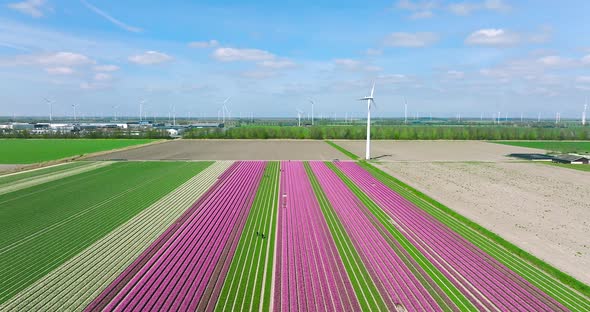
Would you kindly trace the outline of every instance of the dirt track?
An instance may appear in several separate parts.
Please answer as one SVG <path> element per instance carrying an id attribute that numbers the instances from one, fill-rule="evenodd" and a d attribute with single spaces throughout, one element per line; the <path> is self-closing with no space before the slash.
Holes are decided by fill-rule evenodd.
<path id="1" fill-rule="evenodd" d="M 137 148 L 132 150 L 110 153 L 90 158 L 88 160 L 111 160 L 115 159 L 140 160 L 317 160 L 348 159 L 345 155 L 333 148 L 323 141 L 299 140 L 176 140 L 169 142 Z"/>
<path id="2" fill-rule="evenodd" d="M 443 161 L 478 161 L 485 162 L 514 161 L 515 159 L 504 156 L 513 153 L 543 153 L 546 151 L 541 150 L 504 145 L 479 141 L 388 141 L 374 140 L 371 142 L 372 148 L 371 157 L 377 157 L 381 161 L 390 162 L 401 161 L 420 162 Z M 335 143 L 361 157 L 365 156 L 365 141 L 353 141 L 337 140 Z"/>
<path id="3" fill-rule="evenodd" d="M 396 162 L 398 163 L 383 163 L 378 166 L 397 178 L 414 187 L 454 210 L 529 252 L 590 285 L 590 235 L 590 173 L 536 163 L 446 163 L 442 162 L 424 163 Z"/>
<path id="4" fill-rule="evenodd" d="M 21 167 L 23 167 L 23 165 L 16 165 L 4 164 L 0 164 L 0 174 L 7 173 L 7 172 L 11 172 Z"/>

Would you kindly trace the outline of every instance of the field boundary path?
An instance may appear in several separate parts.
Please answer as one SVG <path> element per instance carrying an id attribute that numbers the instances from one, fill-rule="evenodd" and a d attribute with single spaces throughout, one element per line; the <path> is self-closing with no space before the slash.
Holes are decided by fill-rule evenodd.
<path id="1" fill-rule="evenodd" d="M 176 220 L 215 183 L 221 174 L 231 166 L 232 162 L 217 162 L 202 171 L 170 193 L 71 259 L 0 306 L 0 310 L 54 311 L 59 310 L 82 310 L 97 296 Z"/>
<path id="2" fill-rule="evenodd" d="M 90 171 L 111 165 L 114 162 L 91 162 L 84 165 L 65 170 L 62 170 L 58 172 L 52 172 L 33 177 L 25 178 L 21 180 L 14 181 L 8 185 L 4 186 L 0 185 L 0 195 L 12 192 L 31 187 L 37 185 L 49 182 L 54 181 L 67 177 Z"/>

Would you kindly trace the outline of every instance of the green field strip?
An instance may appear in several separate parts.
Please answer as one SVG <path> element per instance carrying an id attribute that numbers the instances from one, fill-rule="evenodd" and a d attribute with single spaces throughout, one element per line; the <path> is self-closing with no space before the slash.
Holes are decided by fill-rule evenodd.
<path id="1" fill-rule="evenodd" d="M 358 301 L 363 311 L 387 311 L 387 307 L 382 297 L 357 251 L 330 203 L 319 183 L 308 162 L 306 162 L 305 167 L 313 189 L 333 238 L 345 268 L 349 276 Z"/>
<path id="2" fill-rule="evenodd" d="M 351 152 L 343 148 L 332 141 L 328 140 L 325 141 L 325 142 L 345 155 L 353 160 L 359 160 L 360 158 L 358 156 Z"/>
<path id="3" fill-rule="evenodd" d="M 577 170 L 581 171 L 590 172 L 590 165 L 582 164 L 565 164 L 549 162 L 542 162 L 543 164 L 557 167 L 569 169 L 573 170 Z"/>
<path id="4" fill-rule="evenodd" d="M 23 171 L 4 175 L 0 175 L 0 186 L 9 183 L 43 175 L 47 174 L 54 173 L 64 170 L 70 169 L 87 164 L 88 162 L 81 161 L 79 162 L 74 162 L 64 163 L 47 167 Z"/>
<path id="5" fill-rule="evenodd" d="M 83 162 L 82 165 L 78 165 L 71 168 L 34 176 L 18 180 L 13 181 L 10 183 L 0 184 L 0 195 L 1 195 L 32 187 L 38 185 L 51 182 L 71 176 L 94 170 L 111 165 L 113 162 Z"/>
<path id="6" fill-rule="evenodd" d="M 9 300 L 0 309 L 37 311 L 42 310 L 81 310 L 85 307 L 97 296 L 154 241 L 216 182 L 219 177 L 233 162 L 216 162 L 130 220 L 113 231 L 67 262 Z"/>
<path id="7" fill-rule="evenodd" d="M 173 190 L 211 163 L 175 162 L 130 162 L 117 163 L 107 167 L 38 186 L 0 196 L 0 264 L 0 303 L 5 301 L 40 278 L 53 270 Z"/>
<path id="8" fill-rule="evenodd" d="M 386 213 L 356 185 L 339 169 L 332 162 L 326 162 L 329 168 L 333 170 L 347 186 L 359 199 L 368 210 L 381 224 L 374 226 L 381 231 L 381 226 L 388 231 L 404 250 L 399 250 L 395 243 L 390 241 L 387 234 L 382 233 L 383 237 L 387 240 L 398 255 L 410 269 L 419 280 L 429 291 L 433 297 L 444 310 L 452 310 L 456 308 L 445 301 L 445 298 L 439 294 L 414 265 L 413 263 L 417 263 L 420 267 L 429 277 L 444 294 L 450 300 L 462 311 L 477 311 L 476 307 L 471 303 L 459 289 L 418 250 L 391 222 L 391 217 Z M 408 254 L 414 261 L 407 258 Z"/>
<path id="9" fill-rule="evenodd" d="M 366 162 L 360 162 L 361 166 L 386 185 L 428 213 L 490 255 L 540 289 L 573 311 L 590 311 L 590 289 L 587 285 L 560 271 L 539 259 L 529 254 L 495 234 L 450 209 Z"/>
<path id="10" fill-rule="evenodd" d="M 590 153 L 590 141 L 492 141 L 490 142 L 495 143 L 513 146 L 533 148 L 538 149 L 542 149 L 550 152 L 563 153 Z"/>
<path id="11" fill-rule="evenodd" d="M 157 140 L 145 139 L 0 139 L 0 164 L 28 164 L 41 162 L 55 160 L 92 153 L 117 149 L 154 142 Z"/>
<path id="12" fill-rule="evenodd" d="M 244 228 L 215 308 L 216 311 L 251 311 L 260 310 L 265 311 L 269 310 L 272 284 L 276 226 L 277 222 L 279 189 L 279 162 L 268 162 Z M 265 234 L 266 238 L 262 238 L 257 232 Z"/>

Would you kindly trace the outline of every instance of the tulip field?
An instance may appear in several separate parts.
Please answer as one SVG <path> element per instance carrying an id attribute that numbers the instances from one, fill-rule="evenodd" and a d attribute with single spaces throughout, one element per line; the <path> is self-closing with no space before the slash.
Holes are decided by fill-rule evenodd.
<path id="1" fill-rule="evenodd" d="M 521 257 L 446 208 L 409 188 L 366 162 L 348 161 L 300 161 L 114 162 L 86 162 L 0 178 L 0 311 L 451 311 L 590 311 L 590 292 L 587 287 L 579 287 Z"/>

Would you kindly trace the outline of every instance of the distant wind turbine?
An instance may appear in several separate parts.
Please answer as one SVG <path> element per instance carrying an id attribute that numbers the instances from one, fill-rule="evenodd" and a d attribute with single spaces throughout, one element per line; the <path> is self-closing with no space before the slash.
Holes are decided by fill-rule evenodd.
<path id="1" fill-rule="evenodd" d="M 407 113 L 408 109 L 407 100 L 408 99 L 404 98 L 405 103 L 404 104 L 404 123 L 407 123 Z"/>
<path id="2" fill-rule="evenodd" d="M 76 110 L 78 104 L 73 104 L 71 105 L 73 108 L 73 115 L 75 123 L 77 121 L 77 117 Z"/>
<path id="3" fill-rule="evenodd" d="M 586 104 L 585 103 L 583 112 L 582 117 L 582 125 L 585 126 L 586 124 L 586 120 L 588 104 Z"/>
<path id="4" fill-rule="evenodd" d="M 231 98 L 231 96 L 229 96 L 223 101 L 221 110 L 223 118 L 223 122 L 225 125 L 226 117 L 226 112 L 229 116 L 229 111 L 226 105 L 227 103 Z"/>
<path id="5" fill-rule="evenodd" d="M 297 109 L 298 121 L 298 127 L 301 127 L 301 116 L 305 113 L 301 110 Z"/>
<path id="6" fill-rule="evenodd" d="M 314 124 L 314 107 L 315 103 L 314 102 L 310 97 L 309 101 L 311 104 L 311 123 L 313 127 Z"/>
<path id="7" fill-rule="evenodd" d="M 49 98 L 44 98 L 45 102 L 46 101 L 50 108 L 49 117 L 49 121 L 52 122 L 53 109 L 53 105 L 54 101 L 52 100 L 47 99 Z"/>
<path id="8" fill-rule="evenodd" d="M 142 98 L 139 101 L 139 120 L 142 121 L 143 116 L 143 112 L 144 106 L 146 102 L 146 100 Z"/>
<path id="9" fill-rule="evenodd" d="M 371 112 L 371 105 L 376 106 L 374 99 L 374 94 L 375 82 L 373 82 L 373 83 L 370 95 L 359 99 L 361 101 L 367 101 L 367 131 L 366 150 L 365 160 L 370 160 L 370 140 Z"/>

